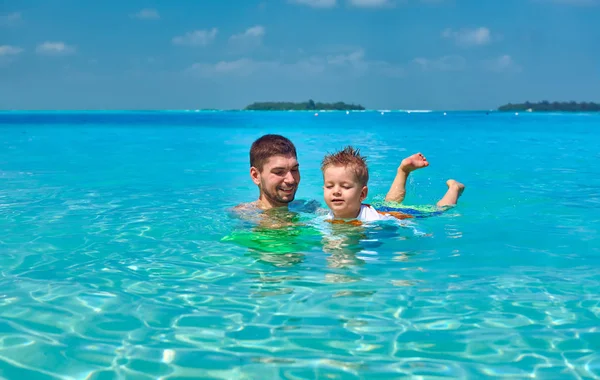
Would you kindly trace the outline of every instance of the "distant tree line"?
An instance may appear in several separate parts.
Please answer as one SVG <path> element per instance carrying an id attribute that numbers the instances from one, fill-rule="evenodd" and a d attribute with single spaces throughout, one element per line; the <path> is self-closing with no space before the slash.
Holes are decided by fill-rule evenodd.
<path id="1" fill-rule="evenodd" d="M 541 101 L 543 102 L 533 103 L 529 102 L 514 104 L 509 103 L 498 108 L 499 111 L 526 111 L 530 109 L 533 111 L 553 111 L 576 112 L 596 112 L 600 111 L 600 104 L 589 102 L 578 103 L 574 101 L 568 102 L 555 102 Z"/>
<path id="2" fill-rule="evenodd" d="M 315 102 L 311 99 L 306 102 L 256 102 L 245 107 L 245 110 L 275 111 L 292 110 L 304 111 L 319 110 L 362 110 L 366 109 L 362 105 L 348 104 L 341 102 L 329 103 Z"/>

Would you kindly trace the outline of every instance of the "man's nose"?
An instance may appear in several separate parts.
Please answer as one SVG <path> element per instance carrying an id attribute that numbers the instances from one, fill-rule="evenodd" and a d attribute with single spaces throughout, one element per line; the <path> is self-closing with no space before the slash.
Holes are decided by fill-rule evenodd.
<path id="1" fill-rule="evenodd" d="M 335 187 L 333 192 L 335 196 L 336 195 L 341 195 L 341 188 L 339 187 Z"/>
<path id="2" fill-rule="evenodd" d="M 286 183 L 292 183 L 292 184 L 296 182 L 296 181 L 292 173 L 290 172 L 288 172 L 285 177 L 284 180 Z"/>

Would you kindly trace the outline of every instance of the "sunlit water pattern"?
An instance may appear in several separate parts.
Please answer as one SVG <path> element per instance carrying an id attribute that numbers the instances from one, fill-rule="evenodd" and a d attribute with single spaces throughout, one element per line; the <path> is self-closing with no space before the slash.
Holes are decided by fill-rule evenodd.
<path id="1" fill-rule="evenodd" d="M 262 112 L 33 113 L 0 113 L 0 376 L 9 379 L 205 378 L 210 379 L 389 379 L 412 375 L 424 378 L 479 378 L 483 377 L 571 379 L 600 378 L 600 115 L 585 114 L 441 113 L 372 112 L 340 113 Z M 410 176 L 406 205 L 433 205 L 444 192 L 448 177 L 464 182 L 467 188 L 457 207 L 437 216 L 414 222 L 421 235 L 409 229 L 382 226 L 330 232 L 344 244 L 331 243 L 323 229 L 310 229 L 312 214 L 295 214 L 297 226 L 268 231 L 233 217 L 229 208 L 258 196 L 249 176 L 248 150 L 253 140 L 265 133 L 282 133 L 296 143 L 302 178 L 297 198 L 323 204 L 319 164 L 324 154 L 352 143 L 368 157 L 371 173 L 369 203 L 382 199 L 403 156 L 423 151 L 432 165 Z"/>

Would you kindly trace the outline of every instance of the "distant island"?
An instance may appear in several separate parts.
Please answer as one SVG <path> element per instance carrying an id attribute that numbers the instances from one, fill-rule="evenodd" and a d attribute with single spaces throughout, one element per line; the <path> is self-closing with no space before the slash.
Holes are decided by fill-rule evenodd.
<path id="1" fill-rule="evenodd" d="M 327 110 L 338 110 L 342 111 L 351 110 L 366 110 L 362 105 L 347 104 L 343 102 L 327 103 L 315 102 L 311 99 L 306 102 L 301 102 L 297 103 L 293 102 L 256 102 L 245 107 L 245 110 L 262 111 L 285 111 L 289 110 L 302 111 Z"/>
<path id="2" fill-rule="evenodd" d="M 578 103 L 573 101 L 569 102 L 555 102 L 541 101 L 543 102 L 533 103 L 529 102 L 514 104 L 509 103 L 498 108 L 499 111 L 514 111 L 547 112 L 552 112 L 556 111 L 565 112 L 600 112 L 600 104 L 589 102 Z"/>

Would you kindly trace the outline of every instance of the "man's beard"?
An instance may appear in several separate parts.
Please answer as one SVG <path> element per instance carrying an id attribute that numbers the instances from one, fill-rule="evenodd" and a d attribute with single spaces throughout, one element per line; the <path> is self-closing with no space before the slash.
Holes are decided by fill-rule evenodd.
<path id="1" fill-rule="evenodd" d="M 295 191 L 286 199 L 282 198 L 277 194 L 277 190 L 273 193 L 263 190 L 263 196 L 267 199 L 273 202 L 281 204 L 287 204 L 293 201 L 295 197 Z"/>

